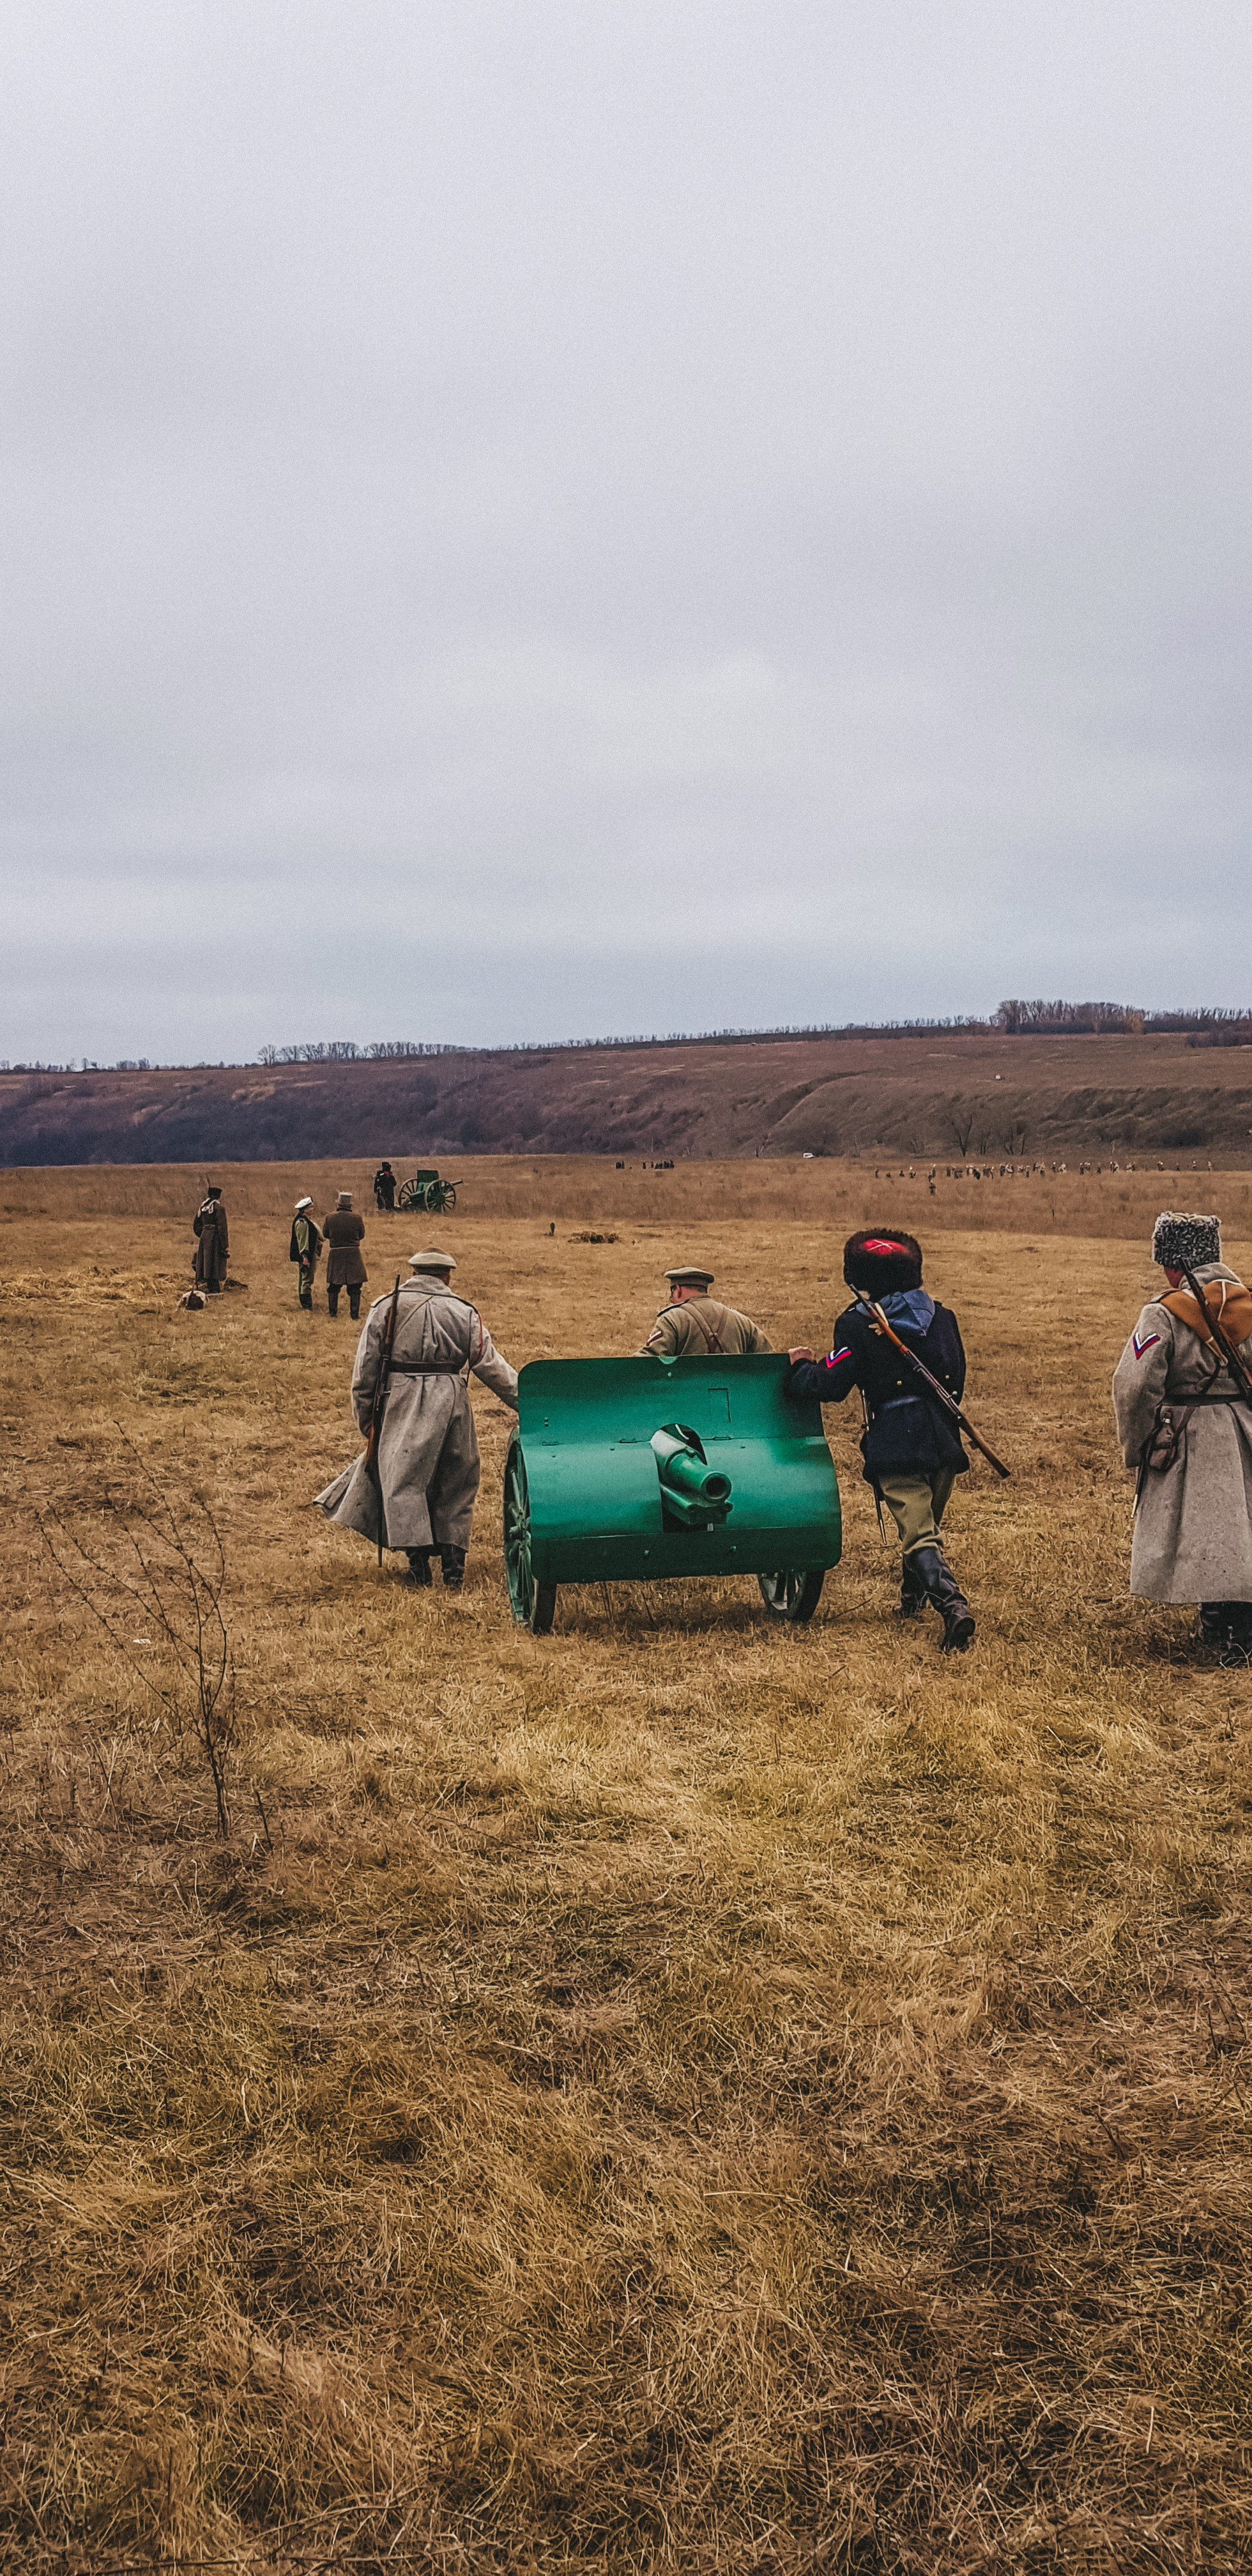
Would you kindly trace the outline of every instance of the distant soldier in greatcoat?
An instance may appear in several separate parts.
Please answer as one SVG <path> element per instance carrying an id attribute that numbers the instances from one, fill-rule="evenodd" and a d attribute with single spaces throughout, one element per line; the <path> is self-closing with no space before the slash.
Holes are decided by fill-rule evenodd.
<path id="1" fill-rule="evenodd" d="M 332 1318 L 337 1315 L 340 1291 L 347 1286 L 350 1315 L 353 1320 L 359 1319 L 361 1288 L 369 1276 L 359 1248 L 365 1232 L 364 1220 L 353 1211 L 351 1192 L 339 1192 L 335 1211 L 325 1219 L 324 1234 L 329 1253 L 327 1275 L 328 1310 Z"/>
<path id="2" fill-rule="evenodd" d="M 771 1344 L 759 1326 L 745 1315 L 709 1295 L 715 1273 L 703 1267 L 694 1265 L 666 1271 L 672 1299 L 660 1312 L 640 1355 L 652 1355 L 668 1359 L 680 1355 L 715 1356 L 770 1352 Z"/>
<path id="3" fill-rule="evenodd" d="M 379 1211 L 394 1212 L 396 1187 L 395 1175 L 389 1160 L 383 1159 L 375 1175 L 373 1184 L 376 1206 Z"/>
<path id="4" fill-rule="evenodd" d="M 194 1264 L 194 1276 L 208 1295 L 220 1293 L 224 1282 L 229 1253 L 228 1223 L 220 1186 L 209 1184 L 203 1201 L 193 1221 L 193 1233 L 198 1238 Z"/>
<path id="5" fill-rule="evenodd" d="M 858 1303 L 837 1318 L 830 1355 L 817 1362 L 809 1349 L 792 1349 L 787 1393 L 839 1403 L 859 1387 L 865 1408 L 864 1477 L 895 1520 L 904 1553 L 899 1615 L 915 1617 L 929 1601 L 943 1620 L 942 1649 L 965 1651 L 975 1634 L 975 1620 L 945 1556 L 939 1528 L 956 1479 L 969 1465 L 955 1426 L 910 1366 Z M 854 1234 L 845 1247 L 844 1280 L 880 1305 L 892 1329 L 958 1403 L 963 1393 L 966 1361 L 956 1316 L 922 1289 L 922 1250 L 913 1237 L 880 1231 Z"/>
<path id="6" fill-rule="evenodd" d="M 1252 1415 L 1213 1332 L 1215 1322 L 1246 1365 L 1252 1364 L 1252 1294 L 1222 1259 L 1218 1217 L 1164 1212 L 1156 1220 L 1151 1257 L 1164 1269 L 1167 1290 L 1145 1304 L 1113 1376 L 1113 1400 L 1124 1461 L 1138 1476 L 1130 1574 L 1131 1593 L 1160 1603 L 1199 1603 L 1199 1638 L 1228 1666 L 1252 1663 Z M 1203 1293 L 1204 1312 L 1184 1282 L 1184 1264 Z"/>
<path id="7" fill-rule="evenodd" d="M 423 1588 L 432 1584 L 431 1557 L 439 1555 L 445 1589 L 461 1589 L 480 1474 L 479 1452 L 467 1387 L 468 1373 L 478 1376 L 514 1413 L 517 1409 L 517 1375 L 496 1348 L 477 1310 L 450 1290 L 453 1256 L 429 1247 L 410 1257 L 411 1278 L 399 1288 L 396 1324 L 377 1459 L 384 1545 L 408 1553 L 410 1580 Z M 374 1541 L 379 1535 L 379 1493 L 362 1456 L 316 1498 L 329 1519 Z M 392 1300 L 385 1295 L 371 1307 L 356 1355 L 351 1393 L 358 1428 L 368 1432 Z"/>
<path id="8" fill-rule="evenodd" d="M 306 1194 L 296 1201 L 290 1241 L 290 1260 L 298 1265 L 298 1295 L 301 1308 L 311 1313 L 314 1277 L 322 1246 L 322 1235 L 311 1214 L 312 1200 Z"/>

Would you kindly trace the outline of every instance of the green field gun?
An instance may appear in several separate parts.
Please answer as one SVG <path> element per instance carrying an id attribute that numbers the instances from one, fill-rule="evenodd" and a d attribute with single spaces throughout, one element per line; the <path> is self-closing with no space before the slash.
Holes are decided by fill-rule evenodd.
<path id="1" fill-rule="evenodd" d="M 504 1482 L 504 1554 L 513 1615 L 537 1634 L 548 1633 L 560 1586 L 694 1576 L 754 1576 L 770 1614 L 796 1623 L 809 1620 L 820 1596 L 825 1572 L 840 1561 L 841 1523 L 837 1480 L 816 1402 L 795 1403 L 782 1394 L 789 1364 L 784 1354 L 737 1357 L 586 1359 L 531 1362 L 518 1376 L 519 1421 L 508 1451 Z"/>
<path id="2" fill-rule="evenodd" d="M 457 1184 L 442 1178 L 435 1167 L 418 1171 L 400 1185 L 397 1196 L 397 1208 L 402 1211 L 422 1211 L 434 1215 L 455 1209 Z"/>

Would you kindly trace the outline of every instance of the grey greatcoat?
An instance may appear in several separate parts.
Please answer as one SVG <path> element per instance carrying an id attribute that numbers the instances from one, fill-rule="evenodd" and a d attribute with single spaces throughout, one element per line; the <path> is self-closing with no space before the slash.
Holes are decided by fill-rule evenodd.
<path id="1" fill-rule="evenodd" d="M 1252 1413 L 1245 1403 L 1230 1400 L 1230 1378 L 1195 1331 L 1156 1299 L 1145 1305 L 1113 1378 L 1113 1402 L 1125 1463 L 1136 1470 L 1163 1403 L 1176 1420 L 1194 1404 L 1175 1463 L 1163 1473 L 1143 1475 L 1132 1545 L 1130 1589 L 1135 1595 L 1162 1602 L 1184 1603 L 1252 1600 Z M 1237 1277 L 1219 1262 L 1197 1269 L 1200 1284 Z M 1252 1363 L 1252 1336 L 1240 1346 L 1244 1363 Z"/>
<path id="2" fill-rule="evenodd" d="M 394 1349 L 378 1455 L 384 1512 L 383 1543 L 397 1549 L 469 1545 L 473 1508 L 480 1478 L 479 1452 L 464 1370 L 473 1371 L 512 1411 L 517 1409 L 517 1375 L 495 1347 L 475 1308 L 432 1275 L 419 1273 L 400 1288 Z M 361 1456 L 316 1498 L 329 1519 L 376 1542 L 378 1535 L 378 1493 Z M 351 1392 L 358 1428 L 367 1433 L 391 1300 L 385 1295 L 372 1306 L 357 1349 Z"/>

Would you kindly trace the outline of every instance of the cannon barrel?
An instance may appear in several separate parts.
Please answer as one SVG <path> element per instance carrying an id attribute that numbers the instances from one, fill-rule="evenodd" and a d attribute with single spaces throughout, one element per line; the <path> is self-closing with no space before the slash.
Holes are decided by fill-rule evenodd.
<path id="1" fill-rule="evenodd" d="M 709 1467 L 697 1434 L 678 1424 L 656 1431 L 651 1442 L 666 1505 L 683 1521 L 707 1524 L 710 1520 L 725 1521 L 731 1509 L 732 1480 L 721 1471 Z"/>

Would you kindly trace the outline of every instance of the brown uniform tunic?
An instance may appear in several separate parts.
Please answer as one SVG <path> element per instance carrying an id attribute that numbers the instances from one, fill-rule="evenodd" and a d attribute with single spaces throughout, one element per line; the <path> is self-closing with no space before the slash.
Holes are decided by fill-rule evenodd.
<path id="1" fill-rule="evenodd" d="M 769 1352 L 772 1344 L 753 1320 L 706 1294 L 671 1305 L 661 1310 L 641 1353 L 667 1358 L 683 1355 L 714 1356 Z"/>
<path id="2" fill-rule="evenodd" d="M 327 1288 L 358 1287 L 367 1281 L 368 1274 L 359 1247 L 365 1231 L 364 1221 L 359 1214 L 349 1211 L 337 1211 L 326 1216 L 323 1232 L 329 1254 L 326 1281 Z"/>

